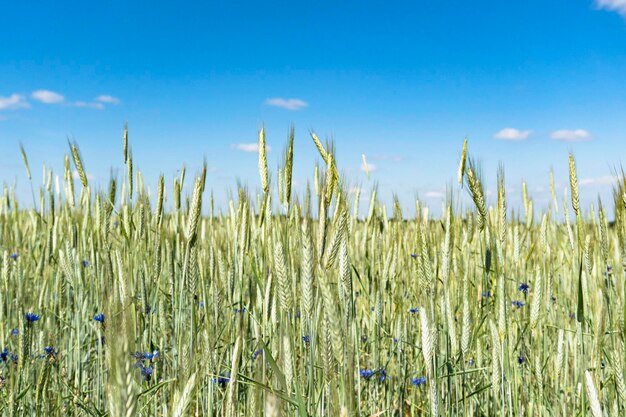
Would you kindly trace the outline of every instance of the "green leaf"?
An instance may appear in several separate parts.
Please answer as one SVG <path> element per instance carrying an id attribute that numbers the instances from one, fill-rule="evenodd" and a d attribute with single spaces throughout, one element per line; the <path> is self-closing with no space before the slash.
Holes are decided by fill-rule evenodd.
<path id="1" fill-rule="evenodd" d="M 583 323 L 584 319 L 584 302 L 583 298 L 582 277 L 582 260 L 579 264 L 578 290 L 578 295 L 577 316 L 577 320 L 579 323 Z"/>

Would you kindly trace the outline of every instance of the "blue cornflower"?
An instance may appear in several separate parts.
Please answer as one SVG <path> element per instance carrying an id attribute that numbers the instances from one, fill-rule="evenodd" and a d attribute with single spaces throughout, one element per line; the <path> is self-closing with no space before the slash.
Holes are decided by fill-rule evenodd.
<path id="1" fill-rule="evenodd" d="M 154 352 L 145 352 L 143 355 L 143 359 L 151 362 L 156 361 L 159 357 L 160 355 L 158 351 L 156 350 L 152 351 Z"/>
<path id="2" fill-rule="evenodd" d="M 521 354 L 518 357 L 518 364 L 522 365 L 523 364 L 525 363 L 526 359 L 523 355 L 523 354 L 519 353 Z"/>
<path id="3" fill-rule="evenodd" d="M 81 263 L 84 268 L 86 268 L 90 266 L 91 264 L 89 260 L 82 260 Z"/>
<path id="4" fill-rule="evenodd" d="M 142 364 L 141 369 L 141 374 L 144 381 L 150 381 L 154 369 L 152 365 L 144 366 Z"/>
<path id="5" fill-rule="evenodd" d="M 420 376 L 422 377 L 414 377 L 411 382 L 413 386 L 420 386 L 425 384 L 426 382 L 426 377 L 424 376 Z"/>
<path id="6" fill-rule="evenodd" d="M 104 323 L 105 319 L 105 317 L 104 313 L 100 313 L 95 315 L 94 314 L 93 320 L 98 321 L 96 322 Z"/>
<path id="7" fill-rule="evenodd" d="M 302 341 L 306 344 L 308 345 L 310 342 L 310 336 L 308 335 L 303 335 L 302 337 Z"/>
<path id="8" fill-rule="evenodd" d="M 475 360 L 473 358 L 469 360 L 468 363 L 469 366 L 473 366 L 475 364 Z"/>
<path id="9" fill-rule="evenodd" d="M 12 253 L 10 256 L 11 259 L 16 260 L 18 258 L 18 254 L 16 253 Z"/>
<path id="10" fill-rule="evenodd" d="M 370 369 L 366 369 L 364 370 L 360 370 L 360 376 L 365 379 L 367 379 L 371 377 L 374 373 L 374 371 Z"/>
<path id="11" fill-rule="evenodd" d="M 28 323 L 32 323 L 38 321 L 40 318 L 40 316 L 36 314 L 31 312 L 27 312 L 25 315 L 25 319 L 26 319 Z"/>
<path id="12" fill-rule="evenodd" d="M 138 367 L 143 366 L 143 359 L 144 361 L 143 353 L 138 351 L 135 352 L 130 354 L 135 358 L 136 362 L 135 367 Z"/>
<path id="13" fill-rule="evenodd" d="M 42 355 L 38 357 L 41 359 L 48 357 L 51 358 L 55 358 L 58 352 L 57 351 L 57 350 L 52 347 L 46 346 L 44 349 L 45 355 Z"/>
<path id="14" fill-rule="evenodd" d="M 240 309 L 239 308 L 235 308 L 234 311 L 237 315 L 237 313 L 242 313 L 242 314 L 246 312 L 246 308 L 244 307 Z"/>
<path id="15" fill-rule="evenodd" d="M 13 354 L 9 352 L 7 348 L 4 348 L 4 350 L 0 352 L 0 363 L 4 362 L 7 363 L 11 362 L 16 363 L 18 358 L 16 354 Z"/>
<path id="16" fill-rule="evenodd" d="M 417 254 L 415 253 L 411 253 L 411 255 L 410 255 L 413 259 L 417 258 Z"/>
<path id="17" fill-rule="evenodd" d="M 516 300 L 514 301 L 512 301 L 512 306 L 513 306 L 519 309 L 520 308 L 521 308 L 525 305 L 522 301 Z"/>
<path id="18" fill-rule="evenodd" d="M 411 308 L 409 309 L 409 313 L 415 314 L 420 312 L 419 308 L 415 307 L 416 308 Z"/>
<path id="19" fill-rule="evenodd" d="M 385 369 L 381 368 L 379 371 L 380 377 L 380 381 L 382 382 L 386 380 L 387 376 Z"/>
<path id="20" fill-rule="evenodd" d="M 230 372 L 225 372 L 227 373 L 221 373 L 218 378 L 214 378 L 213 381 L 214 384 L 218 384 L 220 387 L 224 387 L 227 385 L 230 380 L 230 376 L 231 376 Z"/>
<path id="21" fill-rule="evenodd" d="M 488 291 L 482 293 L 482 297 L 486 298 L 490 298 L 491 297 L 491 293 L 489 289 Z"/>
<path id="22" fill-rule="evenodd" d="M 518 288 L 518 290 L 522 292 L 526 295 L 528 294 L 529 286 L 527 283 L 521 283 Z"/>
<path id="23" fill-rule="evenodd" d="M 263 353 L 263 349 L 259 349 L 255 351 L 252 355 L 252 360 L 254 360 L 260 355 Z"/>
<path id="24" fill-rule="evenodd" d="M 398 339 L 394 337 L 393 340 L 394 343 L 397 343 L 398 341 Z"/>
<path id="25" fill-rule="evenodd" d="M 204 308 L 204 303 L 205 302 L 201 301 L 199 303 L 199 308 Z"/>
<path id="26" fill-rule="evenodd" d="M 153 352 L 147 352 L 143 353 L 138 351 L 130 354 L 135 358 L 136 362 L 136 367 L 143 366 L 143 362 L 146 360 L 152 362 L 156 361 L 160 356 L 160 354 L 158 350 L 154 350 Z"/>
<path id="27" fill-rule="evenodd" d="M 18 336 L 19 334 L 19 330 L 17 328 L 13 328 L 15 329 L 12 329 L 11 334 L 13 336 Z"/>

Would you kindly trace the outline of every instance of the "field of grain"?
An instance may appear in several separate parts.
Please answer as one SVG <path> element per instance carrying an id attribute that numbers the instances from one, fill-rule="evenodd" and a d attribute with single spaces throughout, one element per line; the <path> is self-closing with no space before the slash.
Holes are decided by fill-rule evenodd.
<path id="1" fill-rule="evenodd" d="M 0 285 L 0 414 L 18 416 L 447 416 L 617 416 L 626 414 L 625 347 L 626 182 L 622 175 L 614 192 L 614 213 L 605 213 L 602 203 L 587 212 L 580 207 L 574 156 L 569 155 L 570 187 L 566 197 L 552 189 L 553 202 L 547 211 L 538 213 L 524 187 L 522 214 L 511 216 L 506 203 L 503 168 L 498 174 L 497 204 L 488 207 L 482 180 L 465 142 L 458 171 L 459 191 L 470 195 L 474 205 L 461 212 L 449 203 L 441 219 L 430 217 L 417 200 L 417 218 L 406 218 L 397 202 L 389 213 L 373 191 L 366 216 L 359 217 L 359 196 L 350 193 L 330 145 L 312 135 L 310 158 L 321 159 L 305 195 L 292 195 L 293 135 L 287 139 L 282 166 L 277 172 L 268 172 L 264 131 L 259 132 L 259 166 L 262 188 L 257 195 L 241 187 L 223 212 L 215 209 L 210 190 L 205 189 L 206 171 L 159 179 L 158 188 L 149 192 L 132 160 L 126 131 L 123 142 L 124 172 L 103 191 L 90 185 L 77 144 L 70 143 L 62 179 L 44 169 L 44 186 L 34 191 L 31 209 L 16 201 L 14 189 L 5 186 L 0 203 L 1 278 Z M 185 183 L 192 192 L 187 197 L 182 191 Z M 30 179 L 26 152 L 22 156 Z"/>

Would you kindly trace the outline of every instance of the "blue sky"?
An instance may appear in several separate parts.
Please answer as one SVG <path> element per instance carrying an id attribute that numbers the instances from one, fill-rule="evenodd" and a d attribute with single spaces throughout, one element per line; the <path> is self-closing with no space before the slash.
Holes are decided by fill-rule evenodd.
<path id="1" fill-rule="evenodd" d="M 307 133 L 311 129 L 335 140 L 340 167 L 353 184 L 369 189 L 376 181 L 387 202 L 395 191 L 409 213 L 417 194 L 438 213 L 445 191 L 453 184 L 463 138 L 468 135 L 471 154 L 481 160 L 488 188 L 493 190 L 498 163 L 504 163 L 511 206 L 518 204 L 522 177 L 528 182 L 530 194 L 539 206 L 549 202 L 548 173 L 553 166 L 560 192 L 567 183 L 567 152 L 576 154 L 584 204 L 601 197 L 609 203 L 612 169 L 624 162 L 626 139 L 626 0 L 522 1 L 446 1 L 384 2 L 380 1 L 258 2 L 89 2 L 67 1 L 6 4 L 0 34 L 0 138 L 4 150 L 0 155 L 0 180 L 11 183 L 17 178 L 20 195 L 30 196 L 19 154 L 19 141 L 25 145 L 35 174 L 44 162 L 60 175 L 68 137 L 77 140 L 94 183 L 106 184 L 112 167 L 122 170 L 121 131 L 128 120 L 134 158 L 148 185 L 154 185 L 161 172 L 171 179 L 184 162 L 193 174 L 206 156 L 210 169 L 208 184 L 222 204 L 239 179 L 255 190 L 259 185 L 255 152 L 249 152 L 261 125 L 266 127 L 274 173 L 292 122 L 296 127 L 295 170 L 296 192 L 301 193 L 318 157 Z M 375 168 L 369 180 L 361 169 L 361 153 Z"/>

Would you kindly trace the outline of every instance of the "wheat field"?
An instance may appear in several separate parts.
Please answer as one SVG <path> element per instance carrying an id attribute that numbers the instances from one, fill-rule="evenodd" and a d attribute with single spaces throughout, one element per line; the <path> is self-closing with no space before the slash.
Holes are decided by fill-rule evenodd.
<path id="1" fill-rule="evenodd" d="M 359 193 L 350 193 L 331 145 L 311 133 L 311 157 L 321 160 L 305 193 L 292 193 L 293 129 L 286 142 L 283 161 L 277 172 L 269 172 L 264 131 L 259 132 L 259 172 L 262 187 L 257 194 L 240 187 L 223 212 L 216 210 L 210 190 L 205 189 L 207 171 L 159 179 L 157 190 L 147 190 L 129 151 L 128 130 L 123 131 L 123 174 L 102 191 L 91 187 L 77 143 L 69 143 L 62 180 L 44 167 L 44 184 L 22 208 L 13 188 L 5 186 L 0 202 L 1 275 L 0 322 L 0 414 L 8 416 L 484 416 L 626 416 L 625 349 L 626 180 L 622 174 L 614 190 L 614 213 L 606 213 L 602 202 L 588 211 L 580 207 L 575 158 L 563 156 L 571 178 L 566 196 L 552 188 L 553 203 L 543 212 L 535 211 L 532 198 L 523 187 L 523 212 L 508 210 L 503 167 L 499 171 L 496 203 L 489 207 L 480 173 L 465 141 L 458 169 L 459 192 L 469 194 L 474 205 L 461 209 L 449 199 L 441 219 L 431 217 L 418 199 L 415 218 L 406 218 L 396 200 L 390 213 L 373 188 L 365 216 L 359 216 Z M 32 180 L 26 152 L 21 149 L 28 178 Z M 184 196 L 184 184 L 193 192 Z"/>

